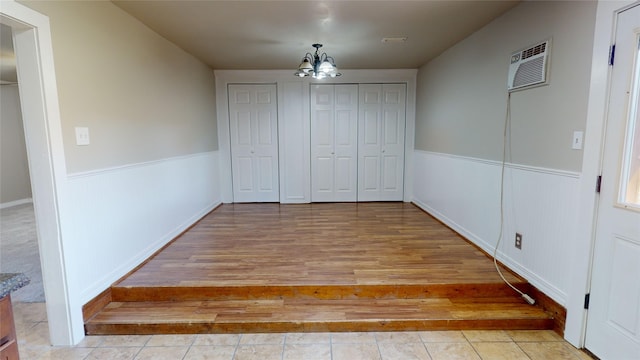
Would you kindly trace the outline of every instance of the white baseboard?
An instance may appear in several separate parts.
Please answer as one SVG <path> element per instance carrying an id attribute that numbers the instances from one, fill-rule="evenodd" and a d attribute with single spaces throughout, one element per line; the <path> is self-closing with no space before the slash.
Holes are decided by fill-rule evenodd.
<path id="1" fill-rule="evenodd" d="M 26 199 L 22 199 L 8 202 L 4 203 L 0 203 L 0 209 L 4 209 L 8 208 L 25 204 L 31 203 L 33 202 L 32 198 L 24 198 Z"/>

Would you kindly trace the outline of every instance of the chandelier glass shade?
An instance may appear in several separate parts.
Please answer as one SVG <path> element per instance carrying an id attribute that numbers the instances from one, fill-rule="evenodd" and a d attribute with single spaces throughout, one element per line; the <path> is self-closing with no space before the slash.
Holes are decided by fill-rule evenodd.
<path id="1" fill-rule="evenodd" d="M 314 54 L 308 53 L 304 56 L 300 65 L 295 74 L 296 76 L 303 77 L 310 76 L 316 79 L 322 79 L 328 77 L 334 77 L 342 75 L 338 71 L 334 59 L 325 53 L 319 54 L 319 49 L 324 45 L 320 44 L 313 44 L 312 46 L 316 49 Z"/>

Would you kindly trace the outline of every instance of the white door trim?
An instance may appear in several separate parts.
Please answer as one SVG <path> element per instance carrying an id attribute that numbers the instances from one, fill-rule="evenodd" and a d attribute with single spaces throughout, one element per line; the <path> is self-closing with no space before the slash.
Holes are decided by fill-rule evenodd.
<path id="1" fill-rule="evenodd" d="M 71 298 L 68 290 L 60 218 L 66 173 L 58 98 L 54 64 L 50 26 L 48 17 L 13 1 L 3 1 L 0 10 L 0 22 L 12 28 L 18 71 L 19 87 L 32 186 L 38 238 L 49 326 L 50 340 L 53 345 L 71 345 L 80 340 L 84 335 L 83 321 L 81 311 L 71 311 Z M 80 309 L 80 305 L 75 304 L 74 309 Z"/>

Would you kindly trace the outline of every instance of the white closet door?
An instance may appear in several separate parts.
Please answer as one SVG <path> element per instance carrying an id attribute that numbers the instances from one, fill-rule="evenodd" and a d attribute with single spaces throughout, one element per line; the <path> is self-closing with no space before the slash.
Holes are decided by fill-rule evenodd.
<path id="1" fill-rule="evenodd" d="M 279 202 L 278 166 L 277 113 L 276 85 L 229 85 L 230 141 L 231 145 L 233 188 L 234 202 Z"/>
<path id="2" fill-rule="evenodd" d="M 357 131 L 358 89 L 357 85 L 311 85 L 311 168 L 312 202 L 352 202 L 357 200 Z"/>
<path id="3" fill-rule="evenodd" d="M 358 201 L 403 201 L 404 169 L 405 113 L 406 84 L 360 84 L 359 89 L 359 104 L 360 108 L 358 126 L 359 151 L 358 166 Z"/>

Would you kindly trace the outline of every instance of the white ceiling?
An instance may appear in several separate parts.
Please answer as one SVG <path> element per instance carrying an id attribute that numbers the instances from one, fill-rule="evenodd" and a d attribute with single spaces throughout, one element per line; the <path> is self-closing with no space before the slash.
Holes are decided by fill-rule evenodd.
<path id="1" fill-rule="evenodd" d="M 459 0 L 367 1 L 358 0 L 328 1 L 237 1 L 182 1 L 114 0 L 115 4 L 157 32 L 215 69 L 296 69 L 306 52 L 312 52 L 312 43 L 322 43 L 326 53 L 334 58 L 339 69 L 368 69 L 417 68 L 516 5 L 518 1 Z M 383 43 L 381 38 L 405 36 L 409 39 L 404 43 Z"/>
<path id="2" fill-rule="evenodd" d="M 271 1 L 224 0 L 114 0 L 112 2 L 169 40 L 215 69 L 296 69 L 305 53 L 313 51 L 312 43 L 324 43 L 323 51 L 334 58 L 339 69 L 371 69 L 418 68 L 450 47 L 516 5 L 521 0 L 340 0 L 317 1 L 305 0 Z M 1 27 L 1 82 L 15 82 L 15 62 L 9 27 Z M 405 43 L 382 43 L 383 37 L 408 37 Z"/>

